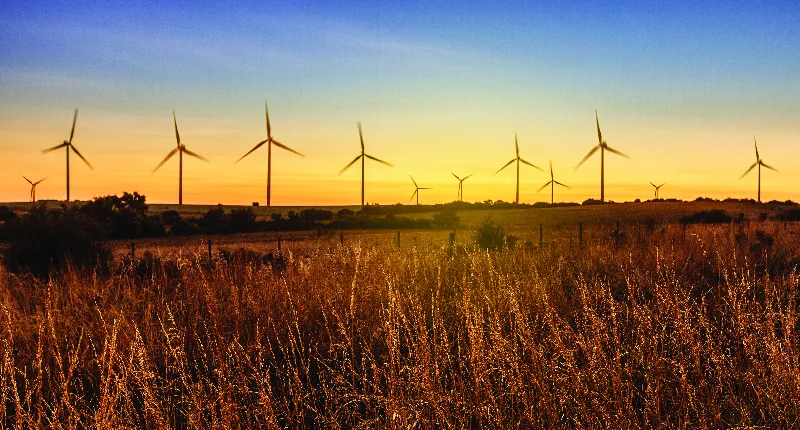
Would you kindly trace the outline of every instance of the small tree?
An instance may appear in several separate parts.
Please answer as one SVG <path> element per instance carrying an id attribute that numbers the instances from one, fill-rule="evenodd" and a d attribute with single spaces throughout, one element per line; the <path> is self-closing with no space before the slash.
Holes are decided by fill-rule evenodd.
<path id="1" fill-rule="evenodd" d="M 474 238 L 477 245 L 482 249 L 495 250 L 500 249 L 504 246 L 505 238 L 505 232 L 503 228 L 492 220 L 491 217 L 487 217 L 481 224 L 475 233 Z"/>

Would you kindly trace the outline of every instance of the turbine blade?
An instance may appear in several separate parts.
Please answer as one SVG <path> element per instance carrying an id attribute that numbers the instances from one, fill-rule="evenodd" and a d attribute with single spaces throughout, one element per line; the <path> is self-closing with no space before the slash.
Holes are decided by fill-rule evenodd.
<path id="1" fill-rule="evenodd" d="M 551 180 L 555 180 L 554 179 L 552 164 L 552 160 L 549 160 L 549 164 L 551 176 Z"/>
<path id="2" fill-rule="evenodd" d="M 756 156 L 757 160 L 760 160 L 759 154 L 757 146 L 757 144 L 755 136 L 754 137 L 754 144 Z"/>
<path id="3" fill-rule="evenodd" d="M 409 200 L 409 201 L 413 200 L 416 195 L 418 191 L 418 189 L 415 189 L 414 193 L 412 193 L 412 195 L 410 199 Z"/>
<path id="4" fill-rule="evenodd" d="M 181 148 L 182 152 L 188 155 L 199 159 L 203 161 L 210 162 L 209 160 L 202 156 L 189 150 L 184 147 Z"/>
<path id="5" fill-rule="evenodd" d="M 495 175 L 507 167 L 515 161 L 516 161 L 516 158 L 511 160 L 510 161 L 496 172 L 495 172 L 494 176 Z"/>
<path id="6" fill-rule="evenodd" d="M 595 110 L 596 116 L 596 123 L 598 138 L 598 143 L 601 144 L 603 143 L 601 131 L 599 125 L 599 120 L 597 112 L 597 110 Z"/>
<path id="7" fill-rule="evenodd" d="M 75 146 L 70 144 L 69 146 L 73 151 L 89 168 L 93 170 L 93 166 L 89 163 L 75 147 Z"/>
<path id="8" fill-rule="evenodd" d="M 474 173 L 472 173 L 468 175 L 462 179 L 461 180 L 462 182 L 469 178 L 470 177 L 474 175 Z"/>
<path id="9" fill-rule="evenodd" d="M 343 174 L 346 170 L 359 160 L 363 155 L 359 155 L 356 157 L 347 165 L 339 172 L 339 175 Z"/>
<path id="10" fill-rule="evenodd" d="M 78 109 L 76 108 L 74 112 L 74 115 L 72 127 L 69 140 L 70 145 L 73 138 L 76 124 L 76 122 L 78 113 Z"/>
<path id="11" fill-rule="evenodd" d="M 515 148 L 517 157 L 519 157 L 519 149 L 518 144 L 517 133 L 515 130 Z"/>
<path id="12" fill-rule="evenodd" d="M 45 154 L 64 147 L 69 145 L 68 142 L 65 141 L 65 142 L 59 145 L 43 150 L 42 149 L 42 154 Z"/>
<path id="13" fill-rule="evenodd" d="M 179 149 L 175 148 L 170 151 L 162 161 L 153 169 L 152 173 L 154 173 L 161 167 L 172 157 L 177 153 Z"/>
<path id="14" fill-rule="evenodd" d="M 260 142 L 249 151 L 245 154 L 239 159 L 235 162 L 235 164 L 237 163 L 255 151 L 269 141 L 268 140 L 268 139 Z"/>
<path id="15" fill-rule="evenodd" d="M 393 166 L 392 164 L 385 161 L 379 159 L 370 155 L 364 154 L 364 156 L 373 160 L 381 163 L 386 165 L 390 167 L 394 167 Z"/>
<path id="16" fill-rule="evenodd" d="M 630 159 L 630 157 L 629 156 L 625 154 L 606 145 L 605 148 L 605 150 L 628 159 Z"/>
<path id="17" fill-rule="evenodd" d="M 757 161 L 756 163 L 754 163 L 741 175 L 740 179 L 741 179 L 745 176 L 759 164 Z"/>
<path id="18" fill-rule="evenodd" d="M 530 166 L 542 171 L 544 170 L 538 167 L 539 166 L 534 165 L 531 163 L 525 160 L 520 158 L 519 161 Z"/>
<path id="19" fill-rule="evenodd" d="M 764 167 L 774 171 L 779 172 L 777 169 L 762 162 L 761 161 L 761 165 Z"/>
<path id="20" fill-rule="evenodd" d="M 461 181 L 461 178 L 460 178 L 452 172 L 450 172 L 457 180 Z"/>
<path id="21" fill-rule="evenodd" d="M 268 113 L 268 109 L 266 99 L 265 100 L 265 107 L 266 123 L 267 138 L 271 137 L 271 127 Z"/>
<path id="22" fill-rule="evenodd" d="M 175 132 L 176 136 L 177 146 L 180 147 L 180 138 L 178 130 L 177 122 L 175 114 L 175 111 L 173 111 L 173 115 Z"/>
<path id="23" fill-rule="evenodd" d="M 557 181 L 553 181 L 554 183 L 570 189 L 571 189 L 571 187 L 565 184 L 561 183 Z"/>
<path id="24" fill-rule="evenodd" d="M 656 187 L 659 188 L 665 185 L 667 183 L 663 183 L 659 185 Z"/>
<path id="25" fill-rule="evenodd" d="M 659 187 L 654 184 L 655 183 L 650 182 L 650 183 L 653 187 L 657 188 Z"/>
<path id="26" fill-rule="evenodd" d="M 415 181 L 413 177 L 413 176 L 410 175 L 410 179 L 411 177 L 413 184 L 414 182 L 415 187 L 419 188 L 417 183 Z"/>
<path id="27" fill-rule="evenodd" d="M 38 181 L 34 183 L 31 184 L 34 186 L 35 186 L 42 182 L 46 179 L 48 178 L 46 177 L 42 179 L 41 179 Z"/>
<path id="28" fill-rule="evenodd" d="M 537 193 L 541 191 L 541 190 L 545 188 L 553 182 L 555 181 L 550 180 L 552 181 L 549 181 L 536 191 Z"/>
<path id="29" fill-rule="evenodd" d="M 427 187 L 420 187 L 417 189 L 422 190 L 426 190 L 431 189 L 433 188 Z"/>
<path id="30" fill-rule="evenodd" d="M 304 155 L 298 152 L 279 142 L 273 139 L 272 138 L 272 143 L 277 146 L 283 149 L 293 153 L 302 157 L 306 157 Z"/>
<path id="31" fill-rule="evenodd" d="M 359 134 L 360 142 L 362 151 L 362 155 L 363 154 L 365 150 L 363 136 L 362 132 L 361 123 L 359 120 L 357 123 Z"/>
<path id="32" fill-rule="evenodd" d="M 21 174 L 20 174 L 29 184 L 33 185 L 33 184 L 28 178 Z"/>
<path id="33" fill-rule="evenodd" d="M 576 170 L 586 161 L 600 148 L 600 144 L 596 146 L 591 150 L 589 152 L 576 166 L 575 168 Z"/>

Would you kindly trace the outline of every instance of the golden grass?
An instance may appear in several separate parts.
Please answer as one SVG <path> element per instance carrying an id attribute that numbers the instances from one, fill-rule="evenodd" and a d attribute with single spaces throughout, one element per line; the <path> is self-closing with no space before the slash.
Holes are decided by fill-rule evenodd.
<path id="1" fill-rule="evenodd" d="M 354 240 L 340 248 L 335 237 L 296 243 L 284 250 L 285 272 L 251 261 L 216 258 L 212 267 L 204 260 L 202 244 L 178 257 L 175 266 L 144 275 L 127 266 L 108 278 L 68 270 L 43 283 L 2 273 L 0 279 L 0 412 L 5 427 L 326 427 L 613 427 L 723 427 L 738 426 L 797 427 L 800 416 L 800 291 L 800 239 L 782 224 L 768 222 L 739 226 L 646 227 L 623 226 L 624 238 L 613 244 L 602 229 L 581 249 L 561 240 L 549 246 L 488 253 L 460 244 L 452 248 L 433 242 L 398 248 Z"/>

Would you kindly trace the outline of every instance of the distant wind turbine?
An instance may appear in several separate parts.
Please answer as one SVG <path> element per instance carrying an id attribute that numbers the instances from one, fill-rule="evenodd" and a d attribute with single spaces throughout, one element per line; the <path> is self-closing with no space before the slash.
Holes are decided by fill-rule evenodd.
<path id="1" fill-rule="evenodd" d="M 601 202 L 605 201 L 604 198 L 604 152 L 608 151 L 617 155 L 630 159 L 631 158 L 627 155 L 608 146 L 606 141 L 603 140 L 599 125 L 599 121 L 596 110 L 596 121 L 598 137 L 598 145 L 593 148 L 589 152 L 575 167 L 576 170 L 600 148 L 601 154 L 601 193 L 600 198 Z"/>
<path id="2" fill-rule="evenodd" d="M 252 153 L 265 144 L 268 144 L 268 164 L 267 187 L 267 206 L 271 206 L 271 154 L 272 145 L 273 145 L 303 157 L 304 155 L 279 142 L 272 137 L 269 117 L 268 112 L 267 104 L 265 101 L 266 123 L 266 139 L 260 142 L 238 160 L 235 162 L 237 163 Z"/>
<path id="3" fill-rule="evenodd" d="M 70 201 L 70 164 L 69 160 L 70 150 L 72 150 L 88 167 L 93 170 L 92 166 L 82 155 L 72 143 L 72 140 L 74 135 L 76 122 L 79 109 L 75 108 L 73 122 L 69 140 L 62 143 L 62 144 L 43 150 L 42 155 L 61 148 L 65 148 L 66 154 L 66 201 Z"/>
<path id="4" fill-rule="evenodd" d="M 363 136 L 361 128 L 361 123 L 357 122 L 361 146 L 361 153 L 356 157 L 347 165 L 339 172 L 339 175 L 343 174 L 346 170 L 354 164 L 361 158 L 361 168 L 362 172 L 361 183 L 361 205 L 364 206 L 365 198 L 365 159 L 368 158 L 381 163 L 390 167 L 392 167 L 392 164 L 367 154 L 365 152 Z"/>
<path id="5" fill-rule="evenodd" d="M 667 183 L 663 183 L 659 185 L 655 185 L 654 183 L 650 182 L 650 183 L 655 189 L 655 194 L 654 198 L 657 199 L 659 198 L 658 193 L 659 195 L 659 189 Z"/>
<path id="6" fill-rule="evenodd" d="M 754 138 L 754 142 L 756 157 L 756 162 L 748 168 L 746 172 L 740 177 L 740 180 L 750 172 L 754 168 L 758 165 L 758 202 L 761 203 L 761 168 L 762 166 L 768 169 L 778 172 L 778 170 L 764 163 L 762 159 L 760 158 L 755 137 Z"/>
<path id="7" fill-rule="evenodd" d="M 495 171 L 495 175 L 516 161 L 516 203 L 519 204 L 519 182 L 520 162 L 528 165 L 537 169 L 542 170 L 542 169 L 521 158 L 519 154 L 519 150 L 518 143 L 517 134 L 515 131 L 515 141 L 516 157 L 510 161 L 496 172 Z"/>
<path id="8" fill-rule="evenodd" d="M 449 172 L 459 181 L 458 190 L 458 199 L 459 201 L 463 201 L 463 182 L 474 174 L 474 173 L 468 175 L 463 178 L 461 178 L 453 173 L 454 172 Z"/>
<path id="9" fill-rule="evenodd" d="M 207 159 L 187 149 L 185 145 L 181 144 L 175 113 L 173 110 L 173 115 L 177 146 L 177 147 L 170 151 L 166 156 L 152 171 L 153 174 L 171 158 L 177 153 L 179 154 L 179 205 L 182 205 L 182 188 L 183 154 L 191 156 L 207 162 L 210 162 Z"/>
<path id="10" fill-rule="evenodd" d="M 419 187 L 415 180 L 414 180 L 413 176 L 409 176 L 414 184 L 415 188 L 414 192 L 409 200 L 410 202 L 416 195 L 416 205 L 419 205 L 419 190 L 423 190 L 432 189 L 432 188 L 423 187 Z"/>
<path id="11" fill-rule="evenodd" d="M 23 175 L 21 175 L 31 186 L 30 197 L 30 201 L 34 203 L 36 202 L 35 190 L 37 185 L 46 179 L 47 178 L 40 179 L 39 181 L 33 182 Z"/>
<path id="12" fill-rule="evenodd" d="M 537 193 L 549 185 L 551 186 L 551 204 L 555 203 L 554 202 L 554 185 L 558 184 L 559 185 L 568 188 L 572 188 L 560 182 L 554 180 L 553 170 L 552 165 L 552 161 L 549 162 L 550 166 L 551 180 L 545 184 L 538 190 L 537 189 Z"/>

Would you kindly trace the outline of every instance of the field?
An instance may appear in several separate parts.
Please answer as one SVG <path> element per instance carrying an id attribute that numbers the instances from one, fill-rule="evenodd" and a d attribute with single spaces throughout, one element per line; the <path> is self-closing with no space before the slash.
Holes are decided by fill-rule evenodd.
<path id="1" fill-rule="evenodd" d="M 758 220 L 761 213 L 776 214 L 777 207 L 736 203 L 645 203 L 585 207 L 459 212 L 462 224 L 451 247 L 446 231 L 402 231 L 400 248 L 394 231 L 303 232 L 283 233 L 280 251 L 275 234 L 136 240 L 138 261 L 125 261 L 129 241 L 116 242 L 118 265 L 108 274 L 66 269 L 44 281 L 0 271 L 0 409 L 4 427 L 268 427 L 415 427 L 498 428 L 587 427 L 592 428 L 753 426 L 795 428 L 800 424 L 800 227 L 792 223 Z M 472 240 L 473 231 L 487 215 L 520 239 L 515 249 L 480 250 Z M 713 207 L 744 214 L 751 222 L 681 227 L 674 219 Z M 578 245 L 577 223 L 584 223 L 585 243 Z M 544 232 L 543 247 L 538 244 L 540 223 Z M 210 260 L 206 239 L 214 241 Z M 256 208 L 266 216 L 276 209 Z M 157 257 L 140 259 L 149 250 Z"/>

